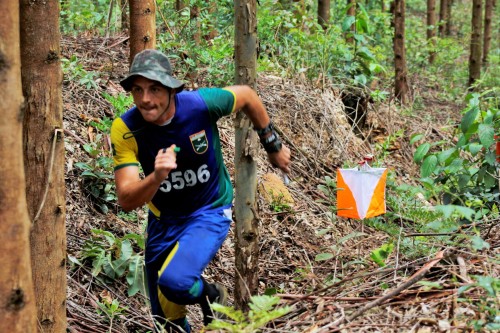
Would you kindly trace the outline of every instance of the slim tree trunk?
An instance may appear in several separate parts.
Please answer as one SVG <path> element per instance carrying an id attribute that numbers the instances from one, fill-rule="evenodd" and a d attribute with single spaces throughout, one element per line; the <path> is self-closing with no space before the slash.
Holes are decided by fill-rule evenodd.
<path id="1" fill-rule="evenodd" d="M 31 273 L 29 238 L 30 223 L 27 209 L 23 157 L 22 134 L 22 122 L 23 118 L 22 105 L 23 101 L 21 81 L 20 42 L 19 5 L 18 1 L 0 0 L 0 6 L 2 10 L 2 19 L 0 23 L 0 107 L 2 113 L 0 120 L 0 199 L 0 317 L 0 332 L 17 333 L 37 333 L 36 307 Z"/>
<path id="2" fill-rule="evenodd" d="M 481 56 L 482 50 L 481 43 L 482 21 L 482 0 L 472 0 L 472 25 L 470 50 L 469 65 L 469 79 L 468 83 L 469 89 L 480 78 L 481 74 Z"/>
<path id="3" fill-rule="evenodd" d="M 22 85 L 25 98 L 24 121 L 24 149 L 27 201 L 32 222 L 31 243 L 33 278 L 37 303 L 38 320 L 41 332 L 64 332 L 66 328 L 66 264 L 65 193 L 64 166 L 64 141 L 62 137 L 63 120 L 62 111 L 62 72 L 60 59 L 59 0 L 47 0 L 43 2 L 33 2 L 29 0 L 21 0 L 20 10 L 21 28 Z"/>
<path id="4" fill-rule="evenodd" d="M 485 5 L 485 9 L 484 14 L 485 12 L 484 25 L 483 45 L 482 60 L 482 64 L 487 65 L 488 60 L 488 56 L 491 43 L 492 19 L 495 6 L 495 0 L 486 0 Z"/>
<path id="5" fill-rule="evenodd" d="M 120 29 L 121 31 L 129 29 L 129 17 L 128 12 L 129 14 L 128 3 L 129 3 L 128 0 L 118 0 L 119 5 L 120 7 L 121 19 L 120 21 L 121 25 Z"/>
<path id="6" fill-rule="evenodd" d="M 248 309 L 248 301 L 251 295 L 256 294 L 258 289 L 258 270 L 259 254 L 258 241 L 259 237 L 258 224 L 259 218 L 257 211 L 256 197 L 257 191 L 256 160 L 258 153 L 258 143 L 257 136 L 249 120 L 243 112 L 238 112 L 235 121 L 235 209 L 236 231 L 236 245 L 235 304 L 240 309 Z M 235 84 L 245 84 L 255 89 L 256 83 L 257 37 L 257 17 L 256 0 L 237 0 L 234 2 L 235 14 Z"/>
<path id="7" fill-rule="evenodd" d="M 444 31 L 446 36 L 451 36 L 452 26 L 452 12 L 453 0 L 447 0 L 446 7 L 446 22 Z"/>
<path id="8" fill-rule="evenodd" d="M 217 1 L 213 0 L 206 0 L 208 5 L 208 12 L 211 18 L 212 18 L 211 23 L 211 28 L 209 33 L 206 37 L 207 40 L 211 40 L 215 38 L 218 34 L 218 32 L 216 26 L 215 14 L 217 9 Z"/>
<path id="9" fill-rule="evenodd" d="M 395 78 L 395 98 L 399 100 L 402 105 L 407 104 L 408 100 L 409 89 L 407 79 L 407 71 L 405 49 L 405 0 L 394 0 L 394 12 L 393 16 L 394 24 L 394 34 Z"/>
<path id="10" fill-rule="evenodd" d="M 435 0 L 427 0 L 427 39 L 432 50 L 429 53 L 429 63 L 431 64 L 434 62 L 436 54 L 435 50 L 436 42 L 436 15 Z"/>
<path id="11" fill-rule="evenodd" d="M 347 16 L 351 16 L 355 17 L 356 15 L 356 0 L 347 0 L 348 5 L 349 7 L 347 11 Z M 351 25 L 351 29 L 350 29 L 353 35 L 355 32 L 356 26 L 355 22 Z M 354 43 L 354 38 L 351 36 L 346 39 L 347 43 Z"/>
<path id="12" fill-rule="evenodd" d="M 330 15 L 330 0 L 318 0 L 318 22 L 325 31 L 328 27 L 329 25 Z"/>
<path id="13" fill-rule="evenodd" d="M 440 36 L 444 36 L 445 35 L 446 23 L 447 19 L 448 21 L 447 12 L 447 4 L 449 0 L 440 0 L 440 4 L 439 27 L 439 34 Z"/>
<path id="14" fill-rule="evenodd" d="M 130 56 L 129 61 L 132 62 L 136 54 L 146 49 L 155 49 L 156 45 L 156 21 L 155 14 L 156 12 L 154 0 L 129 0 L 130 16 Z"/>

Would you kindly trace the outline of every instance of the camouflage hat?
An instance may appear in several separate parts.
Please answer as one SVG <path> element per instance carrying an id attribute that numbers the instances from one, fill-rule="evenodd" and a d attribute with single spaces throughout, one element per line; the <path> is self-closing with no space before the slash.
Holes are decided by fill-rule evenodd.
<path id="1" fill-rule="evenodd" d="M 128 76 L 119 82 L 126 91 L 130 91 L 134 76 L 141 76 L 151 80 L 157 81 L 166 87 L 171 88 L 183 88 L 184 83 L 172 77 L 172 69 L 168 58 L 162 53 L 156 50 L 150 49 L 146 49 L 137 54 L 134 58 Z"/>

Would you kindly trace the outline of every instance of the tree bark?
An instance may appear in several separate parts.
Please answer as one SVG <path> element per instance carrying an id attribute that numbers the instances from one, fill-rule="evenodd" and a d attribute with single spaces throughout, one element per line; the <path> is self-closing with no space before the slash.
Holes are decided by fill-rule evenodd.
<path id="1" fill-rule="evenodd" d="M 330 0 L 318 0 L 318 22 L 325 31 L 328 27 L 329 25 L 330 15 Z"/>
<path id="2" fill-rule="evenodd" d="M 452 12 L 453 0 L 447 0 L 446 7 L 446 18 L 447 18 L 444 31 L 446 36 L 451 36 L 452 26 Z"/>
<path id="3" fill-rule="evenodd" d="M 129 14 L 128 4 L 128 0 L 118 0 L 118 2 L 120 10 L 120 29 L 121 31 L 129 29 L 129 17 L 128 12 Z"/>
<path id="4" fill-rule="evenodd" d="M 482 60 L 482 64 L 485 66 L 488 62 L 488 57 L 489 51 L 491 44 L 492 21 L 495 5 L 495 0 L 486 0 L 485 5 L 485 9 L 484 14 L 485 12 L 484 25 L 483 45 Z"/>
<path id="5" fill-rule="evenodd" d="M 356 16 L 356 0 L 347 0 L 347 3 L 349 7 L 347 11 L 347 16 Z M 348 36 L 350 37 L 346 38 L 346 42 L 351 44 L 354 43 L 354 39 L 352 36 Z M 354 34 L 355 32 L 356 27 L 356 23 L 354 22 L 351 26 L 351 33 Z"/>
<path id="6" fill-rule="evenodd" d="M 394 25 L 394 51 L 395 61 L 394 59 L 395 67 L 395 98 L 403 105 L 408 104 L 409 90 L 407 79 L 407 71 L 405 49 L 405 0 L 394 0 L 394 11 L 393 15 Z"/>
<path id="7" fill-rule="evenodd" d="M 0 120 L 0 179 L 0 286 L 0 332 L 19 333 L 37 333 L 36 312 L 36 307 L 31 274 L 29 237 L 30 223 L 27 210 L 22 140 L 22 122 L 23 118 L 22 105 L 23 101 L 21 81 L 20 44 L 19 2 L 9 0 L 0 0 L 0 6 L 2 10 L 2 19 L 0 23 L 0 109 L 2 113 Z"/>
<path id="8" fill-rule="evenodd" d="M 447 12 L 447 4 L 449 0 L 440 0 L 440 4 L 439 27 L 439 34 L 440 36 L 444 36 L 445 35 L 446 23 L 447 19 L 448 21 Z"/>
<path id="9" fill-rule="evenodd" d="M 470 90 L 474 83 L 480 78 L 481 74 L 481 56 L 482 50 L 481 43 L 482 21 L 482 0 L 472 0 L 472 25 L 470 50 L 469 65 L 469 79 L 468 84 Z"/>
<path id="10" fill-rule="evenodd" d="M 131 64 L 136 54 L 146 49 L 155 49 L 156 45 L 156 20 L 155 16 L 156 10 L 154 0 L 129 0 L 130 16 L 130 56 L 129 60 Z"/>
<path id="11" fill-rule="evenodd" d="M 247 310 L 250 296 L 257 293 L 258 287 L 258 263 L 259 255 L 258 246 L 259 234 L 258 227 L 259 217 L 257 211 L 256 197 L 257 191 L 256 161 L 258 150 L 258 142 L 256 133 L 252 128 L 252 124 L 243 112 L 238 112 L 235 119 L 235 208 L 236 232 L 236 247 L 235 304 L 238 308 Z M 238 0 L 234 2 L 235 14 L 235 83 L 248 85 L 255 89 L 256 83 L 257 37 L 257 17 L 256 0 Z"/>
<path id="12" fill-rule="evenodd" d="M 25 98 L 23 138 L 27 195 L 27 201 L 32 222 L 31 239 L 31 258 L 37 307 L 37 316 L 41 332 L 66 332 L 66 240 L 65 217 L 64 142 L 62 135 L 63 122 L 62 109 L 62 72 L 60 59 L 59 0 L 47 0 L 43 2 L 34 2 L 30 0 L 20 0 L 22 81 L 23 91 Z"/>
<path id="13" fill-rule="evenodd" d="M 436 44 L 436 15 L 435 0 L 427 0 L 427 39 L 430 46 L 432 48 L 429 53 L 429 63 L 432 64 L 435 60 L 436 54 L 435 50 Z"/>

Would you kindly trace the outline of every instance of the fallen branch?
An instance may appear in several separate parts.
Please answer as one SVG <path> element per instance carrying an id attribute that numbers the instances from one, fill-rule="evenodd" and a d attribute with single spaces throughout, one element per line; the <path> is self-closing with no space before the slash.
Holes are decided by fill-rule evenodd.
<path id="1" fill-rule="evenodd" d="M 423 278 L 428 272 L 428 271 L 444 258 L 444 250 L 437 253 L 434 259 L 427 263 L 421 268 L 411 277 L 405 282 L 386 295 L 366 304 L 360 309 L 350 316 L 337 324 L 340 325 L 347 321 L 349 322 L 352 321 L 367 311 L 383 303 L 387 300 L 397 295 L 417 282 Z"/>

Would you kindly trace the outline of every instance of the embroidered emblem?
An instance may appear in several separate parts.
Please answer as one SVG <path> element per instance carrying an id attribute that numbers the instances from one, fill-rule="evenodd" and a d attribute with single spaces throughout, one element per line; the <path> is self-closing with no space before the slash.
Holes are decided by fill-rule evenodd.
<path id="1" fill-rule="evenodd" d="M 206 152 L 208 148 L 208 142 L 205 131 L 204 129 L 203 131 L 190 135 L 190 140 L 194 150 L 197 154 L 202 154 Z"/>

